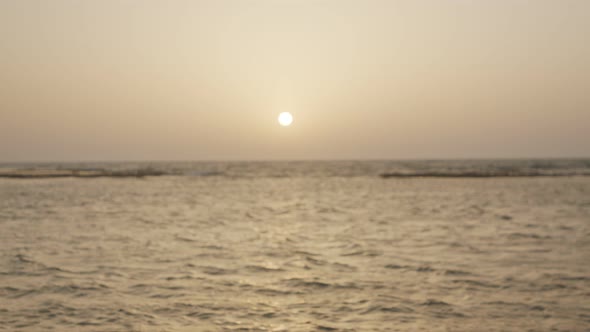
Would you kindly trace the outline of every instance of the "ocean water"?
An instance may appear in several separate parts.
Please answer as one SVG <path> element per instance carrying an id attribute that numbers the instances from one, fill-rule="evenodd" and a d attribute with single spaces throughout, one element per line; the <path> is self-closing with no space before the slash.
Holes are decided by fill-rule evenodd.
<path id="1" fill-rule="evenodd" d="M 590 176 L 590 160 L 489 160 L 475 161 L 163 163 L 4 164 L 0 168 L 85 169 L 129 169 L 152 166 L 170 175 L 138 178 L 44 178 L 22 179 L 0 178 L 0 331 L 545 331 L 590 331 Z M 394 172 L 430 177 L 383 178 L 378 175 Z M 499 177 L 475 178 L 459 176 L 475 171 Z M 455 174 L 452 178 L 431 176 L 443 172 Z"/>

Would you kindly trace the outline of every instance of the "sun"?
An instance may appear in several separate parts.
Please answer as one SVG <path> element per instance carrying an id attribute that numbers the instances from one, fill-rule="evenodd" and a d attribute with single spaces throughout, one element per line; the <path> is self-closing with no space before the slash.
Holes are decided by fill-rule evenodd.
<path id="1" fill-rule="evenodd" d="M 291 113 L 287 112 L 283 112 L 279 114 L 278 121 L 281 126 L 289 126 L 291 125 L 293 121 L 293 117 Z"/>

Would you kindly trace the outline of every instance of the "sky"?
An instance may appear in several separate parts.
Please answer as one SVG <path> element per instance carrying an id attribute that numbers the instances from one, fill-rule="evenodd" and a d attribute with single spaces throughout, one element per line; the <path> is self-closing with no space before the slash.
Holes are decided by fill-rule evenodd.
<path id="1" fill-rule="evenodd" d="M 590 157 L 590 1 L 584 0 L 257 0 L 99 0 L 0 0 L 0 162 L 33 161 L 343 159 L 522 158 Z M 295 121 L 287 128 L 276 122 L 280 112 L 292 112 Z"/>

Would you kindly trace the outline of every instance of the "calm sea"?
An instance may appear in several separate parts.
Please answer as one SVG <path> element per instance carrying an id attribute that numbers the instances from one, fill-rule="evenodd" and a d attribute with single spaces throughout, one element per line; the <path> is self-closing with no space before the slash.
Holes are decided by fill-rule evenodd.
<path id="1" fill-rule="evenodd" d="M 590 176 L 590 160 L 536 160 L 279 162 L 4 164 L 0 168 L 99 169 L 117 170 L 151 167 L 170 175 L 139 178 L 94 178 L 0 179 L 0 331 L 446 331 L 590 331 Z M 423 175 L 416 177 L 380 177 L 384 174 Z"/>

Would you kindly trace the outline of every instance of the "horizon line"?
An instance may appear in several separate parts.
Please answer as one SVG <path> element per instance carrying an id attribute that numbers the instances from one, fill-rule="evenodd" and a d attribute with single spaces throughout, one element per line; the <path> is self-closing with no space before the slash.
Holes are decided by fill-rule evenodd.
<path id="1" fill-rule="evenodd" d="M 504 160 L 581 160 L 590 159 L 590 156 L 547 157 L 537 157 L 435 157 L 395 158 L 295 158 L 259 159 L 255 158 L 249 159 L 163 159 L 115 159 L 99 160 L 95 159 L 77 160 L 26 160 L 4 161 L 0 160 L 0 164 L 22 164 L 45 163 L 151 163 L 214 163 L 225 162 L 229 163 L 250 162 L 323 162 L 351 162 L 408 161 L 481 161 Z"/>

